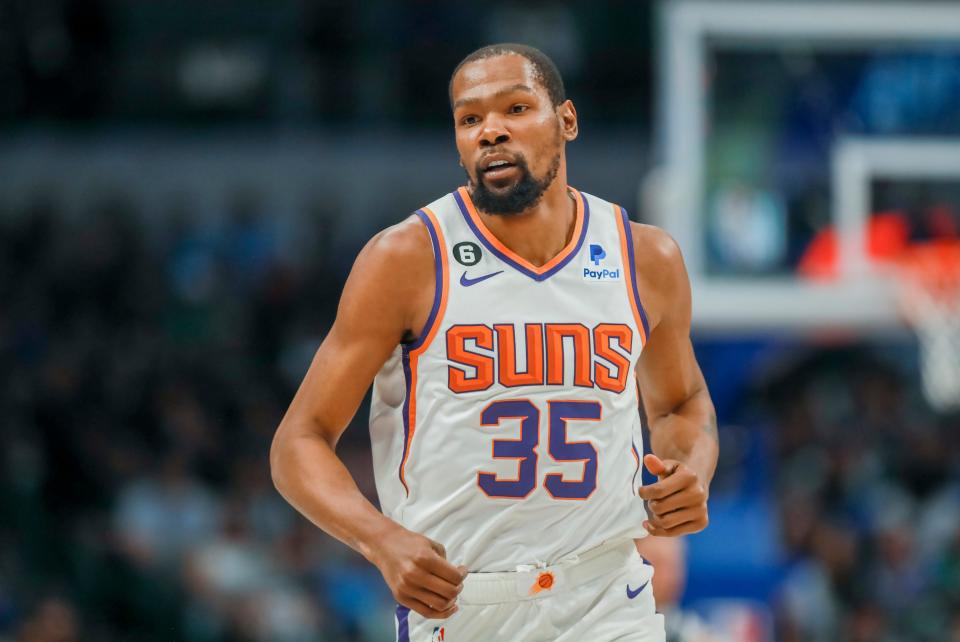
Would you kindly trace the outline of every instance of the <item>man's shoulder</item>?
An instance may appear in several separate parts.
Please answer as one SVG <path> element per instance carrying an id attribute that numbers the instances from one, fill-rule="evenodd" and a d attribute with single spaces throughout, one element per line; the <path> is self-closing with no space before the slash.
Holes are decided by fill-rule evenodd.
<path id="1" fill-rule="evenodd" d="M 432 286 L 434 271 L 434 255 L 428 231 L 422 221 L 414 214 L 397 223 L 378 232 L 369 240 L 357 257 L 348 282 L 381 292 L 386 296 L 408 300 L 423 287 Z"/>
<path id="2" fill-rule="evenodd" d="M 689 281 L 678 244 L 667 232 L 655 226 L 631 222 L 631 231 L 635 250 L 634 257 L 637 282 L 647 313 L 651 328 L 657 327 L 667 311 L 673 309 L 677 303 L 689 297 Z"/>
<path id="3" fill-rule="evenodd" d="M 635 252 L 635 260 L 637 271 L 646 274 L 664 271 L 670 272 L 675 270 L 683 265 L 682 255 L 678 244 L 667 232 L 660 228 L 655 226 L 631 221 L 630 226 Z"/>
<path id="4" fill-rule="evenodd" d="M 409 267 L 416 269 L 426 264 L 432 265 L 434 261 L 434 252 L 429 227 L 444 227 L 442 220 L 451 214 L 451 208 L 457 208 L 455 195 L 457 189 L 440 196 L 417 210 L 401 221 L 376 233 L 367 244 L 364 253 L 373 255 L 378 259 L 399 264 L 402 269 Z M 440 233 L 439 229 L 433 233 Z"/>
<path id="5" fill-rule="evenodd" d="M 359 253 L 347 282 L 341 302 L 361 302 L 366 310 L 375 302 L 381 319 L 393 319 L 406 334 L 421 321 L 422 309 L 430 310 L 434 288 L 434 256 L 428 230 L 415 213 L 396 224 L 376 233 Z"/>
<path id="6" fill-rule="evenodd" d="M 364 251 L 381 260 L 403 264 L 409 261 L 416 261 L 424 259 L 432 260 L 433 255 L 431 242 L 428 230 L 417 214 L 412 214 L 403 220 L 376 233 L 368 243 Z"/>

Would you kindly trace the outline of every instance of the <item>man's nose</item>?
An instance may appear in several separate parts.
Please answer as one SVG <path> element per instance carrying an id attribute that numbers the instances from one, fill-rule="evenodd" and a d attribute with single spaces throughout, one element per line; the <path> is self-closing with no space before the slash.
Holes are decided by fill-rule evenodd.
<path id="1" fill-rule="evenodd" d="M 509 134 L 498 118 L 488 118 L 484 123 L 484 128 L 481 134 L 480 143 L 480 147 L 486 147 L 493 146 L 504 143 L 510 140 Z"/>

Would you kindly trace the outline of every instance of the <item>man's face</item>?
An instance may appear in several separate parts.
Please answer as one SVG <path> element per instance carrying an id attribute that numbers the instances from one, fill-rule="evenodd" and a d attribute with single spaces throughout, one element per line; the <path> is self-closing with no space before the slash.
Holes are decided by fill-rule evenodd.
<path id="1" fill-rule="evenodd" d="M 457 147 L 470 184 L 475 206 L 490 214 L 517 214 L 535 204 L 554 180 L 560 167 L 565 141 L 576 137 L 576 114 L 569 100 L 554 108 L 545 88 L 541 85 L 530 62 L 517 54 L 506 54 L 472 62 L 464 66 L 453 79 L 452 94 Z"/>

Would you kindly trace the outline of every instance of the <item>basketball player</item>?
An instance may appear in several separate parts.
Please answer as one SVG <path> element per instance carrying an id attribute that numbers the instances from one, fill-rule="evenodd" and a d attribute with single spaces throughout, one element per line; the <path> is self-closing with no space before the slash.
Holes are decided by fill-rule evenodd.
<path id="1" fill-rule="evenodd" d="M 641 560 L 631 538 L 698 532 L 707 525 L 707 496 L 719 449 L 712 404 L 689 341 L 691 298 L 688 280 L 677 245 L 659 229 L 631 223 L 623 208 L 567 186 L 565 144 L 578 136 L 577 113 L 552 62 L 536 49 L 510 44 L 485 47 L 468 56 L 454 71 L 449 87 L 457 149 L 469 182 L 374 237 L 358 257 L 344 289 L 337 316 L 276 433 L 271 453 L 272 477 L 283 496 L 316 525 L 355 549 L 378 567 L 398 603 L 396 628 L 398 641 L 663 640 L 664 626 L 648 586 L 653 570 Z M 335 453 L 335 445 L 373 382 L 370 425 L 375 475 L 382 513 L 366 500 Z M 659 481 L 641 487 L 638 385 L 650 424 L 652 453 L 643 462 Z"/>

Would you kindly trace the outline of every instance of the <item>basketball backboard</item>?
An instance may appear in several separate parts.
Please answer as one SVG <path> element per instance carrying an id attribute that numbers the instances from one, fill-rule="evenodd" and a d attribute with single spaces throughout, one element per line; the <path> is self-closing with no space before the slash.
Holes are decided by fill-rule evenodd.
<path id="1" fill-rule="evenodd" d="M 680 242 L 694 284 L 694 326 L 702 330 L 788 329 L 797 331 L 830 329 L 879 330 L 903 327 L 891 278 L 868 259 L 865 238 L 872 214 L 881 210 L 927 208 L 934 205 L 911 200 L 910 193 L 940 194 L 954 219 L 960 210 L 960 83 L 954 71 L 960 61 L 960 5 L 941 3 L 807 3 L 706 2 L 681 0 L 662 4 L 660 123 L 663 170 L 656 201 L 648 214 Z M 830 230 L 836 236 L 836 278 L 817 281 L 798 276 L 797 267 L 814 237 Z M 884 183 L 937 183 L 937 189 L 877 191 Z"/>

